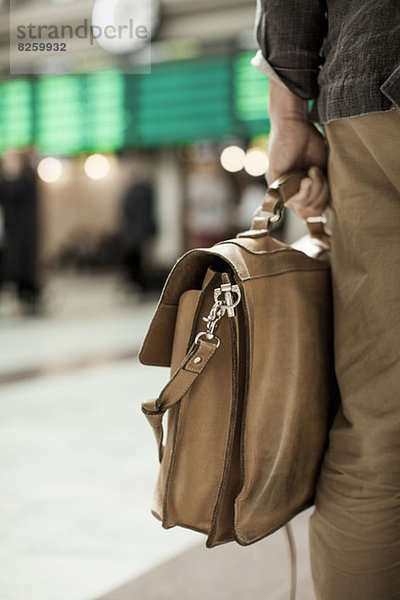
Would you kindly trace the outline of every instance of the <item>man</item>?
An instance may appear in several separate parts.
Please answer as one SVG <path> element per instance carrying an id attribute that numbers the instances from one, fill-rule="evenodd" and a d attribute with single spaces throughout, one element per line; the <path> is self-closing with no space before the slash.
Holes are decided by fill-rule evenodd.
<path id="1" fill-rule="evenodd" d="M 125 271 L 127 281 L 132 287 L 137 286 L 142 295 L 147 294 L 149 285 L 143 263 L 146 244 L 156 232 L 156 226 L 154 218 L 153 195 L 153 188 L 150 181 L 136 176 L 128 187 L 122 200 L 120 211 L 120 240 L 122 256 L 122 261 Z"/>
<path id="2" fill-rule="evenodd" d="M 0 268 L 1 283 L 12 283 L 15 287 L 16 293 L 22 309 L 22 314 L 33 315 L 40 313 L 40 289 L 38 273 L 38 241 L 39 237 L 38 224 L 38 210 L 37 183 L 34 171 L 32 167 L 29 152 L 21 152 L 14 150 L 10 150 L 4 153 L 1 163 L 0 192 L 0 202 L 4 215 L 4 247 Z"/>
<path id="3" fill-rule="evenodd" d="M 331 204 L 335 217 L 332 238 L 332 268 L 335 327 L 335 361 L 342 402 L 333 426 L 317 489 L 315 509 L 310 525 L 311 559 L 315 590 L 318 600 L 400 600 L 400 213 L 400 3 L 387 0 L 259 0 L 256 28 L 260 50 L 252 63 L 270 77 L 269 107 L 271 130 L 267 179 L 270 183 L 285 172 L 296 167 L 308 170 L 299 192 L 287 203 L 303 218 L 320 214 L 330 200 L 324 174 L 327 168 Z M 312 122 L 324 124 L 325 138 Z M 312 98 L 314 105 L 310 115 L 307 106 Z"/>

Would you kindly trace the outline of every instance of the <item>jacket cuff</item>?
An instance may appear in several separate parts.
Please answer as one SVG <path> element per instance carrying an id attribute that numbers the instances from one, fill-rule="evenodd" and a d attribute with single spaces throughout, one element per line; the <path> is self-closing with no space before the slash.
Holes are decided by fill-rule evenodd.
<path id="1" fill-rule="evenodd" d="M 281 79 L 278 74 L 268 62 L 265 58 L 260 49 L 256 54 L 251 60 L 251 65 L 277 83 L 288 89 L 287 85 Z"/>

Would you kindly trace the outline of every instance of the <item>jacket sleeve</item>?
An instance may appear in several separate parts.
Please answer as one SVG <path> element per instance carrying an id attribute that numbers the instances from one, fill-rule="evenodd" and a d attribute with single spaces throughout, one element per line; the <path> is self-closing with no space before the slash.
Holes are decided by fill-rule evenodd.
<path id="1" fill-rule="evenodd" d="M 267 74 L 272 75 L 270 69 L 276 73 L 275 79 L 289 88 L 292 92 L 305 99 L 315 98 L 318 93 L 318 73 L 322 61 L 321 48 L 327 29 L 326 5 L 325 0 L 257 0 L 257 8 L 255 30 L 260 51 L 253 61 L 254 66 Z"/>

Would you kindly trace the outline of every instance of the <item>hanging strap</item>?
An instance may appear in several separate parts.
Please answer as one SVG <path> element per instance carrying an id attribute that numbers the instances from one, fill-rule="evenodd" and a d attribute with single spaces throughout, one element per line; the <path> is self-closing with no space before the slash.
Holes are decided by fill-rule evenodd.
<path id="1" fill-rule="evenodd" d="M 241 292 L 239 286 L 231 283 L 229 277 L 226 273 L 222 273 L 220 286 L 214 289 L 214 303 L 207 317 L 202 318 L 207 323 L 205 331 L 200 331 L 197 335 L 181 364 L 162 391 L 158 399 L 143 403 L 141 408 L 153 429 L 158 445 L 160 463 L 164 452 L 163 439 L 164 435 L 162 422 L 164 413 L 179 402 L 190 389 L 216 351 L 220 344 L 220 339 L 215 333 L 220 321 L 226 313 L 229 318 L 235 317 L 235 309 L 241 301 Z M 220 299 L 224 296 L 224 301 Z"/>
<path id="2" fill-rule="evenodd" d="M 198 377 L 203 371 L 217 349 L 219 344 L 202 337 L 193 343 L 181 364 L 160 394 L 158 399 L 142 403 L 142 410 L 151 426 L 155 435 L 158 446 L 160 463 L 162 459 L 164 450 L 163 441 L 164 434 L 162 422 L 164 413 L 178 403 L 190 389 Z"/>

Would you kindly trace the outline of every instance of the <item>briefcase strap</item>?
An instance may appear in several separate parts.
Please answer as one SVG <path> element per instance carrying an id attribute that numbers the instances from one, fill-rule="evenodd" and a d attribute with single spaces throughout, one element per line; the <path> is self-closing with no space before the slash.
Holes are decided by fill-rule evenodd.
<path id="1" fill-rule="evenodd" d="M 162 390 L 158 399 L 142 403 L 142 410 L 151 426 L 155 435 L 158 447 L 160 463 L 162 459 L 164 450 L 163 442 L 164 434 L 162 421 L 165 412 L 177 404 L 190 389 L 198 377 L 203 371 L 215 353 L 219 345 L 219 340 L 215 337 L 211 340 L 198 336 L 190 348 L 181 364 L 176 371 L 170 380 Z"/>
<path id="2" fill-rule="evenodd" d="M 153 400 L 142 404 L 142 410 L 146 416 L 154 432 L 158 446 L 160 463 L 164 452 L 163 440 L 164 434 L 162 421 L 164 413 L 178 403 L 190 389 L 198 377 L 203 371 L 220 345 L 220 339 L 215 333 L 222 318 L 226 315 L 230 318 L 235 317 L 235 309 L 241 301 L 241 292 L 238 284 L 232 284 L 227 273 L 221 273 L 221 286 L 214 289 L 214 303 L 207 317 L 202 318 L 206 323 L 206 331 L 199 331 L 181 364 L 163 390 L 157 400 Z"/>
<path id="3" fill-rule="evenodd" d="M 307 172 L 302 170 L 293 170 L 285 174 L 272 183 L 268 188 L 262 205 L 258 208 L 254 214 L 251 229 L 245 232 L 239 233 L 237 237 L 257 237 L 261 235 L 269 234 L 274 224 L 278 222 L 281 218 L 283 213 L 283 207 L 288 200 L 299 191 L 300 185 L 303 178 L 307 177 Z M 330 243 L 330 235 L 325 226 L 327 220 L 324 214 L 317 217 L 310 217 L 305 220 L 310 236 L 317 239 L 325 246 L 329 249 Z"/>

